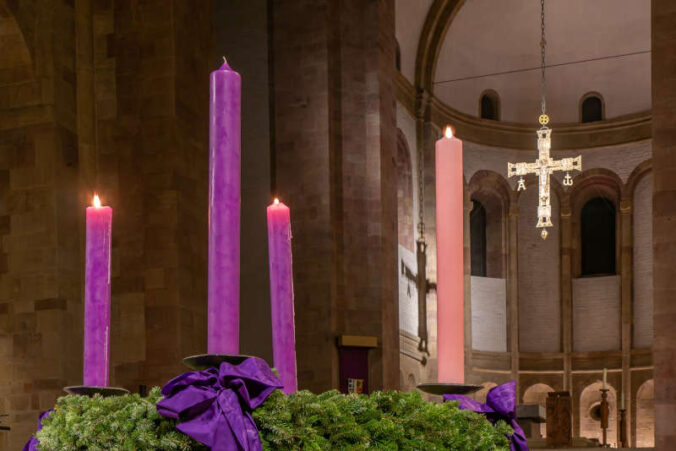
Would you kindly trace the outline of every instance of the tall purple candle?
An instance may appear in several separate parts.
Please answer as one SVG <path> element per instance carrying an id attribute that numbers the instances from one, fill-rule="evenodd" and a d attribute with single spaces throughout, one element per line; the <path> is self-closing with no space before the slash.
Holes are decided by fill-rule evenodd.
<path id="1" fill-rule="evenodd" d="M 267 207 L 270 282 L 273 352 L 274 366 L 278 372 L 280 380 L 283 385 L 283 391 L 287 394 L 297 392 L 297 376 L 295 342 L 294 307 L 291 240 L 290 211 L 287 206 L 275 199 L 274 203 Z"/>
<path id="2" fill-rule="evenodd" d="M 110 305 L 111 238 L 112 220 L 112 208 L 101 206 L 98 196 L 94 196 L 94 206 L 86 208 L 86 245 L 85 292 L 84 347 L 83 385 L 91 386 L 108 386 L 109 381 Z"/>
<path id="3" fill-rule="evenodd" d="M 224 64 L 210 75 L 210 153 L 209 178 L 208 287 L 208 352 L 214 354 L 239 354 L 239 290 L 241 175 L 240 125 L 241 81 L 240 75 L 231 69 L 224 58 Z"/>

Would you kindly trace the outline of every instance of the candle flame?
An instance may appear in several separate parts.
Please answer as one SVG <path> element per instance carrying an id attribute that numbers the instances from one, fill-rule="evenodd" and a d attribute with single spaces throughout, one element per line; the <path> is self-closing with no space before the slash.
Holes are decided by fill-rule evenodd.
<path id="1" fill-rule="evenodd" d="M 274 203 L 275 205 L 279 204 L 279 199 L 277 198 L 274 199 Z"/>
<path id="2" fill-rule="evenodd" d="M 98 195 L 95 194 L 93 200 L 93 205 L 95 208 L 99 208 L 101 207 L 101 203 Z"/>
<path id="3" fill-rule="evenodd" d="M 453 137 L 453 131 L 450 125 L 447 125 L 445 129 L 445 137 L 449 139 Z"/>

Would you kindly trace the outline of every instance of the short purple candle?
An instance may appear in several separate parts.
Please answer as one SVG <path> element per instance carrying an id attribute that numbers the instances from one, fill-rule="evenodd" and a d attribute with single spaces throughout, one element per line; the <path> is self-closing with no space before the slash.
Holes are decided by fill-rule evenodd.
<path id="1" fill-rule="evenodd" d="M 112 208 L 105 206 L 101 206 L 98 196 L 94 196 L 93 206 L 86 209 L 85 311 L 84 326 L 84 350 L 83 385 L 107 387 L 109 383 L 110 325 L 110 291 Z"/>
<path id="2" fill-rule="evenodd" d="M 278 372 L 280 381 L 283 385 L 283 391 L 287 394 L 297 392 L 297 377 L 295 339 L 293 282 L 290 216 L 290 209 L 276 199 L 267 209 L 270 282 L 273 352 L 274 366 Z"/>
<path id="3" fill-rule="evenodd" d="M 208 354 L 239 354 L 239 273 L 240 257 L 241 151 L 240 146 L 241 134 L 241 76 L 231 69 L 224 58 L 224 65 L 210 74 L 210 124 L 209 201 L 208 258 Z"/>

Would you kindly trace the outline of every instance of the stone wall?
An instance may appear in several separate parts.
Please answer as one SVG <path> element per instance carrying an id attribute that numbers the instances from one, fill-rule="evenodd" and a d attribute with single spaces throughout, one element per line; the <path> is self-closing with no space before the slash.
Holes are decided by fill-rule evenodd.
<path id="1" fill-rule="evenodd" d="M 604 351 L 619 350 L 621 346 L 620 339 L 620 327 L 621 309 L 620 276 L 609 276 L 605 277 L 573 278 L 573 351 Z"/>
<path id="2" fill-rule="evenodd" d="M 506 283 L 505 279 L 471 276 L 471 312 L 472 322 L 471 327 L 472 349 L 483 351 L 500 352 L 507 352 Z"/>
<path id="3" fill-rule="evenodd" d="M 537 221 L 537 207 L 538 195 L 536 185 L 531 185 L 519 197 L 518 240 L 518 284 L 519 328 L 519 349 L 524 352 L 559 352 L 561 348 L 560 270 L 560 242 L 559 229 L 560 223 L 555 219 L 559 217 L 559 203 L 557 195 L 552 192 L 552 215 L 554 226 L 549 231 L 549 237 L 543 241 L 539 232 L 534 226 Z"/>
<path id="4" fill-rule="evenodd" d="M 0 449 L 19 449 L 33 431 L 38 413 L 51 407 L 64 386 L 82 383 L 82 275 L 84 267 L 84 217 L 95 191 L 114 209 L 112 255 L 111 384 L 137 391 L 139 385 L 159 385 L 183 370 L 180 358 L 203 350 L 206 345 L 206 206 L 208 73 L 211 66 L 211 22 L 210 3 L 196 9 L 183 2 L 88 1 L 37 0 L 0 3 L 4 48 L 13 49 L 0 57 L 0 185 L 0 231 L 2 243 L 0 282 L 0 412 L 9 414 L 10 433 L 0 433 Z"/>
<path id="5" fill-rule="evenodd" d="M 78 353 L 81 326 L 80 243 L 79 224 L 85 213 L 78 201 L 78 154 L 76 108 L 76 75 L 74 7 L 73 2 L 37 0 L 22 2 L 0 2 L 0 45 L 3 49 L 0 61 L 0 286 L 0 411 L 10 415 L 2 421 L 12 427 L 11 433 L 0 432 L 0 449 L 20 449 L 35 423 L 37 413 L 50 407 L 65 385 L 77 378 L 81 363 Z"/>
<path id="6" fill-rule="evenodd" d="M 652 103 L 653 107 L 652 125 L 654 169 L 653 176 L 653 278 L 654 293 L 653 302 L 654 333 L 653 350 L 655 370 L 654 386 L 655 412 L 655 450 L 670 450 L 676 441 L 676 426 L 673 419 L 676 415 L 676 370 L 676 315 L 673 292 L 676 288 L 676 235 L 673 230 L 676 219 L 676 187 L 674 183 L 676 172 L 676 104 L 673 100 L 676 96 L 676 61 L 673 57 L 676 46 L 676 3 L 669 0 L 652 0 Z"/>
<path id="7" fill-rule="evenodd" d="M 292 222 L 296 237 L 293 244 L 295 278 L 297 342 L 300 387 L 318 391 L 337 387 L 338 367 L 336 337 L 341 334 L 377 336 L 380 347 L 369 352 L 371 366 L 369 386 L 373 389 L 398 387 L 399 383 L 396 202 L 394 66 L 394 5 L 388 0 L 342 1 L 273 1 L 275 165 L 278 192 L 294 206 Z"/>
<path id="8" fill-rule="evenodd" d="M 652 175 L 648 174 L 637 183 L 634 194 L 633 201 L 634 208 L 633 215 L 633 307 L 633 348 L 648 348 L 652 346 L 653 332 L 653 276 L 652 221 Z"/>

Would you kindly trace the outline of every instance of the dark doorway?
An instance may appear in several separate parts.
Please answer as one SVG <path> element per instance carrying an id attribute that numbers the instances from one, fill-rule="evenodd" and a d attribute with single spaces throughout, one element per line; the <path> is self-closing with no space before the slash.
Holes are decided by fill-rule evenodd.
<path id="1" fill-rule="evenodd" d="M 582 275 L 610 275 L 616 273 L 616 211 L 614 203 L 604 197 L 598 197 L 588 201 L 584 206 L 581 213 L 581 269 Z"/>
<path id="2" fill-rule="evenodd" d="M 480 202 L 473 200 L 473 207 L 470 213 L 470 239 L 471 261 L 471 276 L 486 277 L 487 272 L 486 267 L 486 210 Z"/>

